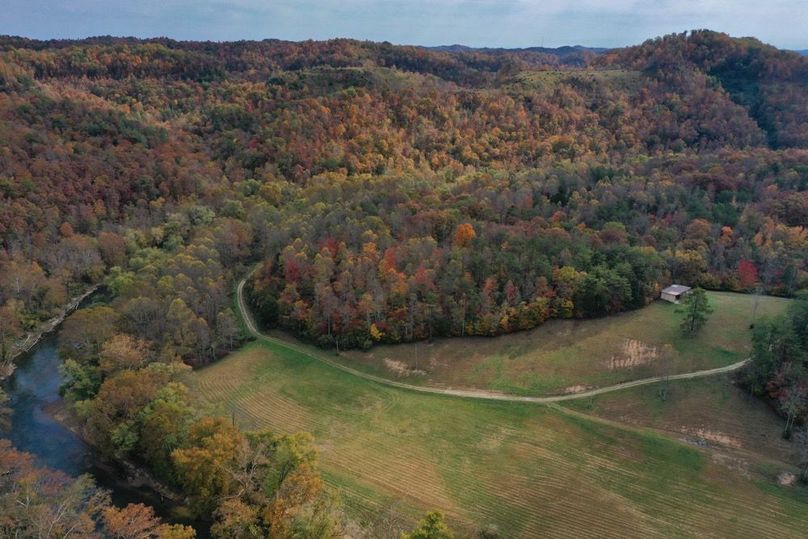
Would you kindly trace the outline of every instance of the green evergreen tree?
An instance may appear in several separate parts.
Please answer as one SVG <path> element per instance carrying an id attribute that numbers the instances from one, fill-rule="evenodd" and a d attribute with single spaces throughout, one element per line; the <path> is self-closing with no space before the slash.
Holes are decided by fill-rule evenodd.
<path id="1" fill-rule="evenodd" d="M 681 307 L 677 308 L 676 312 L 684 315 L 680 326 L 684 334 L 688 335 L 692 335 L 696 333 L 704 326 L 713 310 L 709 303 L 705 290 L 700 288 L 697 288 L 692 290 L 684 296 Z"/>

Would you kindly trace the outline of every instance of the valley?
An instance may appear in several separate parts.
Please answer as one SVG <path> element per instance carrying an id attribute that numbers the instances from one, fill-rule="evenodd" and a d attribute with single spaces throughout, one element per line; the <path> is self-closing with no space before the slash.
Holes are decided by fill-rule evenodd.
<path id="1" fill-rule="evenodd" d="M 563 405 L 490 401 L 484 398 L 433 395 L 385 385 L 339 369 L 337 357 L 307 346 L 259 337 L 256 342 L 189 377 L 188 382 L 211 412 L 234 417 L 243 428 L 285 432 L 306 431 L 314 434 L 325 479 L 341 496 L 349 514 L 369 531 L 379 526 L 379 514 L 395 522 L 414 523 L 417 514 L 431 507 L 441 507 L 466 537 L 493 526 L 504 536 L 585 534 L 594 530 L 608 537 L 630 527 L 638 537 L 724 533 L 790 535 L 807 523 L 799 506 L 806 501 L 804 489 L 778 486 L 775 477 L 784 470 L 794 470 L 795 448 L 780 437 L 782 421 L 723 376 L 668 382 L 664 398 L 659 393 L 662 382 L 635 389 L 623 389 L 601 396 L 567 401 Z M 746 313 L 752 296 L 712 295 L 718 305 L 731 310 L 722 317 L 725 335 L 748 333 Z M 622 317 L 646 318 L 654 311 L 673 307 L 656 304 L 636 312 L 606 320 L 576 322 L 578 332 L 600 333 L 605 322 L 631 332 Z M 784 300 L 763 297 L 761 315 L 781 312 Z M 536 340 L 536 350 L 552 348 L 552 341 Z M 534 336 L 518 334 L 493 340 L 524 339 Z M 781 528 L 775 529 L 769 519 L 782 516 Z M 671 330 L 675 343 L 683 339 Z"/>
<path id="2" fill-rule="evenodd" d="M 517 48 L 401 45 L 364 39 L 195 41 L 164 37 L 114 37 L 48 40 L 0 34 L 0 373 L 16 372 L 0 390 L 0 538 L 165 539 L 453 539 L 564 537 L 801 537 L 808 523 L 808 59 L 757 39 L 702 29 L 670 34 L 619 47 Z M 38 334 L 59 327 L 35 347 Z M 145 479 L 164 495 L 140 488 Z"/>

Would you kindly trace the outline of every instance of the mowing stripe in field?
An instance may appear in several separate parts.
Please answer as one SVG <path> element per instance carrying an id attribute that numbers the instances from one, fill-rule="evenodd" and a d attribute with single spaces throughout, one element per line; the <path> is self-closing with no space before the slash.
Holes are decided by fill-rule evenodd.
<path id="1" fill-rule="evenodd" d="M 445 511 L 454 525 L 466 530 L 493 522 L 506 537 L 575 536 L 669 537 L 718 534 L 720 530 L 763 537 L 793 537 L 806 521 L 798 516 L 799 500 L 779 492 L 764 492 L 739 475 L 713 463 L 700 451 L 637 429 L 623 428 L 554 410 L 515 403 L 451 398 L 403 391 L 374 384 L 328 366 L 310 356 L 262 340 L 225 359 L 191 375 L 191 382 L 202 398 L 219 407 L 232 407 L 245 427 L 266 428 L 285 433 L 301 430 L 312 432 L 318 445 L 322 468 L 329 484 L 343 491 L 346 503 L 360 513 L 377 500 L 401 499 L 400 510 L 409 517 L 434 507 Z"/>

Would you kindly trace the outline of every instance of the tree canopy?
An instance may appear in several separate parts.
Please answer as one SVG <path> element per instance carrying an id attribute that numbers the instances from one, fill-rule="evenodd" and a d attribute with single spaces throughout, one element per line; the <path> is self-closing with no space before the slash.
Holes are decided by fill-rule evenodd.
<path id="1" fill-rule="evenodd" d="M 284 328 L 323 346 L 362 347 L 446 336 L 493 335 L 533 328 L 550 319 L 604 316 L 647 305 L 672 280 L 696 287 L 793 296 L 808 287 L 808 129 L 808 59 L 749 40 L 699 30 L 597 55 L 590 51 L 441 51 L 357 41 L 204 43 L 108 38 L 42 41 L 0 36 L 0 363 L 17 344 L 92 285 L 103 284 L 104 300 L 69 317 L 60 336 L 66 382 L 62 390 L 78 414 L 83 432 L 106 455 L 134 460 L 191 497 L 196 511 L 214 515 L 221 536 L 328 536 L 340 532 L 339 512 L 324 493 L 306 437 L 243 432 L 228 421 L 195 413 L 191 391 L 181 383 L 184 370 L 214 361 L 245 341 L 230 300 L 234 282 L 257 266 L 247 285 L 248 298 L 262 325 Z M 795 310 L 788 319 L 758 324 L 750 386 L 776 399 L 792 424 L 805 415 L 802 370 L 804 317 Z M 80 526 L 112 526 L 120 537 L 158 526 L 145 507 L 103 511 L 92 488 L 59 479 L 60 488 L 95 508 Z M 686 326 L 695 331 L 709 313 L 695 302 Z M 434 514 L 426 524 L 445 534 Z"/>
<path id="2" fill-rule="evenodd" d="M 696 333 L 704 326 L 713 310 L 709 303 L 709 300 L 704 289 L 700 288 L 696 288 L 687 292 L 681 301 L 681 305 L 676 311 L 682 315 L 680 327 L 682 331 L 685 335 L 692 335 Z"/>

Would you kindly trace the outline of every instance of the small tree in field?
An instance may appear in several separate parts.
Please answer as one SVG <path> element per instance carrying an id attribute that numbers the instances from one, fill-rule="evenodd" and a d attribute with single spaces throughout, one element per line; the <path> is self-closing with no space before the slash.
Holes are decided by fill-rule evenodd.
<path id="1" fill-rule="evenodd" d="M 433 511 L 428 513 L 421 521 L 418 527 L 408 534 L 402 534 L 402 539 L 452 539 L 453 535 L 447 525 L 445 524 L 443 514 L 437 511 Z"/>
<path id="2" fill-rule="evenodd" d="M 704 326 L 713 310 L 710 306 L 705 290 L 700 288 L 695 288 L 685 295 L 679 308 L 677 308 L 676 312 L 684 315 L 681 324 L 682 332 L 687 335 L 692 335 L 698 332 Z"/>

